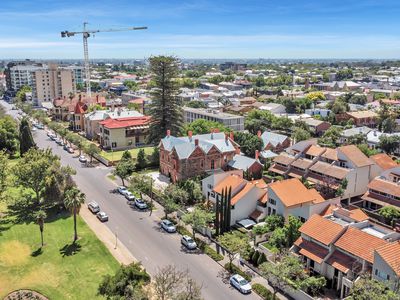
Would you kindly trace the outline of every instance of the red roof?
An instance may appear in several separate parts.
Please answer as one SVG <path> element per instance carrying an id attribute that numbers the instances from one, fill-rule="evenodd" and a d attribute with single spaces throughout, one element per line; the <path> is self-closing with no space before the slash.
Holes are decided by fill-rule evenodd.
<path id="1" fill-rule="evenodd" d="M 122 128 L 136 126 L 144 126 L 149 124 L 150 118 L 149 116 L 144 116 L 142 117 L 130 117 L 118 119 L 113 119 L 109 118 L 103 121 L 99 122 L 100 125 L 104 125 L 104 127 L 111 129 Z"/>
<path id="2" fill-rule="evenodd" d="M 82 102 L 78 102 L 75 107 L 74 113 L 77 114 L 84 114 L 87 110 L 87 106 L 86 104 Z"/>

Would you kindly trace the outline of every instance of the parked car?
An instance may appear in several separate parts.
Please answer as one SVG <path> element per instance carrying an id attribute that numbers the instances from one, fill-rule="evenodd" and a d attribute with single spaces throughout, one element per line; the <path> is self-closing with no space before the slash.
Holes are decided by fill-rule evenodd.
<path id="1" fill-rule="evenodd" d="M 43 130 L 44 129 L 44 125 L 40 123 L 38 123 L 37 125 L 36 123 L 36 128 L 39 129 Z"/>
<path id="2" fill-rule="evenodd" d="M 100 208 L 98 204 L 95 202 L 93 201 L 88 204 L 88 208 L 92 213 L 96 213 L 100 212 Z"/>
<path id="3" fill-rule="evenodd" d="M 192 250 L 196 249 L 197 248 L 197 244 L 196 243 L 191 237 L 187 235 L 183 235 L 181 239 L 181 244 L 185 246 L 187 249 Z"/>
<path id="4" fill-rule="evenodd" d="M 63 140 L 60 140 L 62 141 L 58 144 L 61 146 L 64 146 L 65 144 Z"/>
<path id="5" fill-rule="evenodd" d="M 97 213 L 97 218 L 102 222 L 108 221 L 108 216 L 105 212 L 101 211 Z"/>
<path id="6" fill-rule="evenodd" d="M 72 154 L 73 152 L 74 154 L 74 149 L 71 147 L 67 147 L 67 152 Z"/>
<path id="7" fill-rule="evenodd" d="M 251 293 L 252 289 L 252 288 L 249 282 L 242 277 L 241 275 L 237 274 L 236 274 L 230 277 L 230 284 L 241 292 L 241 293 L 246 294 Z"/>
<path id="8" fill-rule="evenodd" d="M 58 138 L 56 137 L 53 138 L 55 139 L 53 139 L 56 144 L 58 144 L 62 141 Z"/>
<path id="9" fill-rule="evenodd" d="M 68 151 L 68 147 L 69 148 L 67 144 L 64 144 L 63 149 L 66 151 Z"/>
<path id="10" fill-rule="evenodd" d="M 79 161 L 82 163 L 86 163 L 87 161 L 86 157 L 84 155 L 80 155 L 79 157 Z"/>
<path id="11" fill-rule="evenodd" d="M 120 194 L 125 196 L 126 193 L 129 192 L 125 186 L 118 186 L 117 190 Z"/>
<path id="12" fill-rule="evenodd" d="M 135 202 L 134 203 L 137 208 L 142 209 L 147 209 L 148 207 L 147 203 L 141 199 L 135 199 Z"/>
<path id="13" fill-rule="evenodd" d="M 33 132 L 37 131 L 37 128 L 36 127 L 32 127 L 31 131 Z"/>
<path id="14" fill-rule="evenodd" d="M 176 228 L 174 224 L 170 221 L 167 219 L 165 219 L 161 221 L 161 228 L 163 228 L 166 232 L 171 233 L 172 233 L 176 232 Z"/>
<path id="15" fill-rule="evenodd" d="M 130 201 L 134 201 L 136 199 L 134 195 L 130 191 L 126 191 L 124 195 L 127 200 Z"/>

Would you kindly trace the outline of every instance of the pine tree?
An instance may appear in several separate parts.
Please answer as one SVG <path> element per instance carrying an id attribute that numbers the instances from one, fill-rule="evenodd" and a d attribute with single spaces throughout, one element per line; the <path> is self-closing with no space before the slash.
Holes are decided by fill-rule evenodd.
<path id="1" fill-rule="evenodd" d="M 36 147 L 36 145 L 33 139 L 28 120 L 24 117 L 21 121 L 20 126 L 20 133 L 19 137 L 20 143 L 20 154 L 22 155 L 27 152 L 30 148 L 35 147 Z"/>
<path id="2" fill-rule="evenodd" d="M 150 109 L 151 120 L 149 134 L 148 138 L 150 143 L 157 144 L 166 133 L 168 129 L 171 130 L 171 134 L 176 135 L 180 134 L 182 130 L 183 119 L 182 106 L 181 102 L 177 96 L 179 87 L 176 79 L 179 73 L 178 67 L 179 61 L 177 58 L 169 56 L 154 56 L 149 59 L 150 63 L 150 69 L 153 74 L 153 79 L 155 87 L 154 91 L 152 94 L 152 103 Z"/>
<path id="3" fill-rule="evenodd" d="M 144 169 L 147 165 L 147 161 L 145 155 L 144 149 L 140 149 L 137 156 L 136 165 L 136 169 L 139 170 Z"/>

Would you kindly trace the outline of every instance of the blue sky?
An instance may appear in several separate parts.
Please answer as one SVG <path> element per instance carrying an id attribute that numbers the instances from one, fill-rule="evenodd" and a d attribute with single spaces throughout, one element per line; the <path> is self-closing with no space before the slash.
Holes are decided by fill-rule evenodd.
<path id="1" fill-rule="evenodd" d="M 75 0 L 0 0 L 0 58 L 81 58 L 83 54 L 81 36 L 61 39 L 60 31 L 65 30 L 76 31 L 82 29 L 82 21 L 88 21 L 90 28 L 102 29 L 132 26 L 149 26 L 147 31 L 108 33 L 99 33 L 89 41 L 90 58 L 145 58 L 151 55 L 164 54 L 176 55 L 182 58 L 400 58 L 400 0 L 394 0 L 307 0 L 222 0 L 193 0 L 187 1 L 165 0 L 115 0 L 111 1 Z"/>

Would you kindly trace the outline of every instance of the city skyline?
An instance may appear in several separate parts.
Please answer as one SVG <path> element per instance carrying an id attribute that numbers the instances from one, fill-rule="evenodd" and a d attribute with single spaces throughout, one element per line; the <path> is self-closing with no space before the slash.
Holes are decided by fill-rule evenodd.
<path id="1" fill-rule="evenodd" d="M 330 59 L 373 58 L 392 59 L 399 58 L 400 46 L 396 31 L 398 24 L 396 16 L 400 11 L 400 3 L 393 1 L 357 1 L 321 3 L 317 1 L 280 1 L 279 4 L 262 1 L 219 1 L 215 3 L 210 1 L 154 1 L 150 3 L 141 0 L 133 4 L 129 1 L 117 1 L 110 6 L 103 2 L 88 1 L 83 4 L 77 1 L 15 1 L 5 0 L 0 9 L 0 57 L 21 59 L 28 58 L 80 59 L 83 55 L 81 38 L 78 36 L 67 39 L 61 39 L 60 32 L 64 30 L 82 30 L 82 21 L 88 21 L 90 28 L 99 29 L 116 28 L 130 26 L 149 26 L 147 31 L 112 33 L 101 33 L 89 40 L 90 58 L 143 58 L 159 54 L 175 55 L 182 58 L 234 58 L 241 59 L 264 58 L 315 58 Z"/>

